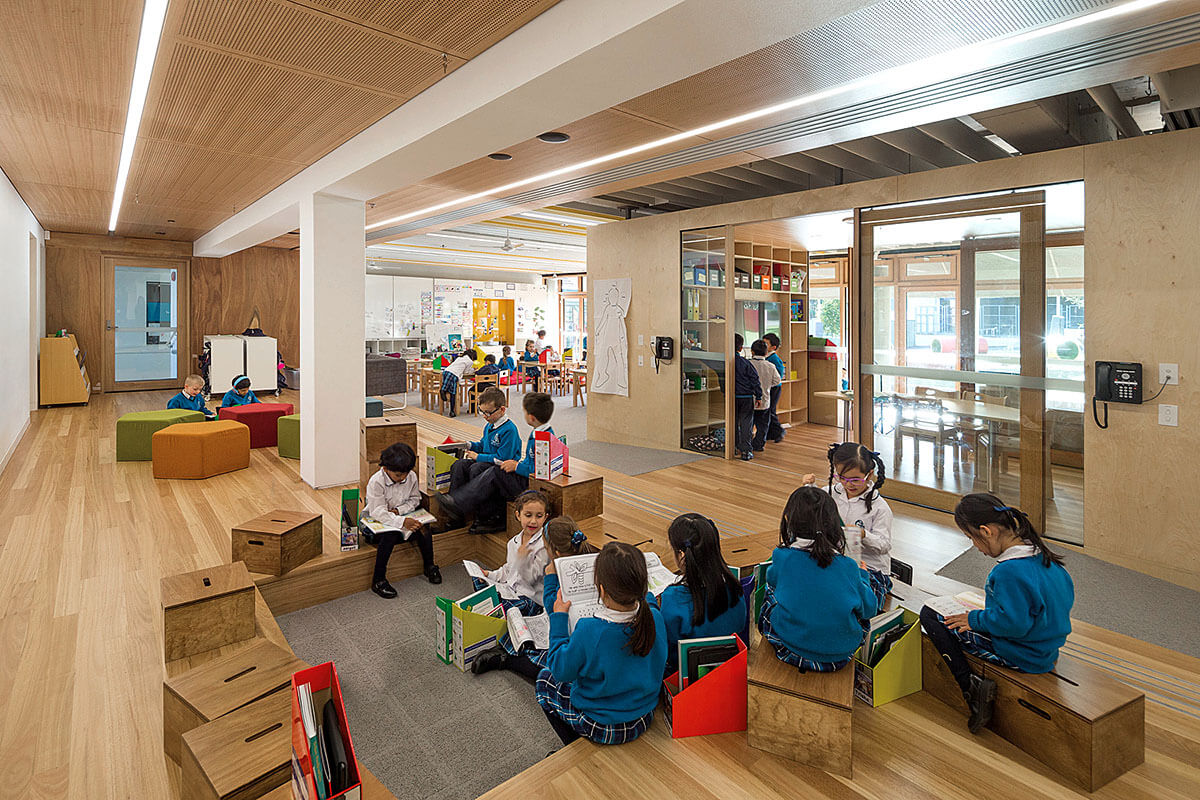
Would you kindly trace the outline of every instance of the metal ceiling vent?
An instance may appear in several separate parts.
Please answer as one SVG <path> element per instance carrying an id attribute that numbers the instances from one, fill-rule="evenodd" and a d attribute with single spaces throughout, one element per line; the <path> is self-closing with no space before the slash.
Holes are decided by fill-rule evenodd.
<path id="1" fill-rule="evenodd" d="M 783 142 L 796 144 L 795 150 L 837 142 L 839 130 L 1007 88 L 1059 79 L 1059 86 L 1073 75 L 1086 87 L 1086 74 L 1125 60 L 1144 57 L 1200 41 L 1200 14 L 1192 14 L 1096 39 L 882 97 L 866 99 L 777 124 L 511 195 L 371 232 L 371 240 L 395 236 L 430 226 L 442 226 L 463 218 L 495 213 L 516 205 L 539 202 L 549 198 Z M 799 51 L 826 51 L 831 40 L 854 41 L 890 40 L 896 38 L 897 25 L 927 25 L 941 36 L 934 36 L 937 51 L 943 51 L 999 35 L 1036 28 L 1113 5 L 1105 2 L 1040 2 L 1014 9 L 1002 2 L 942 0 L 919 9 L 896 2 L 882 3 L 799 36 Z M 897 64 L 884 62 L 880 58 L 855 59 L 862 71 L 842 77 L 838 66 L 824 68 L 825 85 L 802 85 L 792 96 L 801 96 Z M 964 5 L 975 13 L 987 37 L 938 23 L 938 18 L 962 19 Z M 913 53 L 910 46 L 905 56 L 925 57 L 926 53 Z M 804 75 L 798 83 L 805 84 L 816 76 Z M 843 46 L 840 61 L 850 59 Z"/>

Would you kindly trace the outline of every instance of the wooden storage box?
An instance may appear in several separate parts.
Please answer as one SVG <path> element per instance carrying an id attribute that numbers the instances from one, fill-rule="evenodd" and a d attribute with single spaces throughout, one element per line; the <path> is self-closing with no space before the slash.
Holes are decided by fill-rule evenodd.
<path id="1" fill-rule="evenodd" d="M 234 563 L 167 577 L 161 579 L 161 597 L 164 631 L 164 659 L 170 661 L 252 638 L 255 634 L 254 603 L 254 586 L 244 563 Z"/>
<path id="2" fill-rule="evenodd" d="M 417 427 L 415 422 L 403 421 L 390 417 L 360 418 L 360 460 L 378 462 L 383 450 L 394 443 L 403 442 L 409 445 L 417 453 Z"/>
<path id="3" fill-rule="evenodd" d="M 291 653 L 264 639 L 260 639 L 228 656 L 209 662 L 165 681 L 163 685 L 163 722 L 164 750 L 176 763 L 182 759 L 182 734 L 272 693 L 286 689 L 290 686 L 291 674 L 308 666 Z"/>
<path id="4" fill-rule="evenodd" d="M 922 689 L 964 714 L 968 714 L 968 709 L 959 686 L 948 666 L 928 636 L 922 634 L 921 639 L 922 669 Z M 983 674 L 983 661 L 977 657 L 963 652 L 973 672 Z"/>
<path id="5" fill-rule="evenodd" d="M 747 741 L 753 747 L 848 778 L 852 776 L 852 718 L 854 671 L 852 665 L 832 673 L 802 672 L 778 660 L 771 645 L 755 631 L 752 636 L 747 675 Z"/>
<path id="6" fill-rule="evenodd" d="M 577 522 L 581 522 L 589 518 L 602 515 L 603 511 L 603 478 L 599 477 L 584 479 L 561 476 L 550 480 L 529 478 L 529 487 L 543 492 L 549 497 L 551 504 L 551 516 L 566 515 L 571 517 Z"/>
<path id="7" fill-rule="evenodd" d="M 291 774 L 291 692 L 275 692 L 186 733 L 182 736 L 181 800 L 246 800 L 259 797 L 288 782 Z"/>
<path id="8" fill-rule="evenodd" d="M 232 528 L 232 562 L 243 561 L 250 572 L 280 576 L 322 553 L 322 515 L 308 512 L 275 510 Z"/>

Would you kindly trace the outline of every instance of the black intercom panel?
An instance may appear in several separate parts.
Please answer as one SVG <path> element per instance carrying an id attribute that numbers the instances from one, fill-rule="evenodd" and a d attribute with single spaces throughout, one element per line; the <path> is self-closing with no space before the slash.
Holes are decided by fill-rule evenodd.
<path id="1" fill-rule="evenodd" d="M 1119 362 L 1097 361 L 1095 367 L 1095 398 L 1101 401 L 1117 403 L 1138 404 L 1143 403 L 1143 385 L 1142 364 L 1131 362 Z"/>

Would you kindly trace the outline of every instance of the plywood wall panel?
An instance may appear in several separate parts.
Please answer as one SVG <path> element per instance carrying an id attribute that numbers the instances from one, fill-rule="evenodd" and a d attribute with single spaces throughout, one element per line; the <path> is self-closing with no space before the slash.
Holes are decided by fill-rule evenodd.
<path id="1" fill-rule="evenodd" d="M 264 332 L 278 340 L 278 348 L 289 365 L 299 365 L 299 252 L 276 248 L 253 247 L 220 259 L 193 258 L 191 273 L 191 305 L 190 346 L 192 354 L 200 354 L 204 335 L 240 333 L 248 326 L 256 309 Z"/>

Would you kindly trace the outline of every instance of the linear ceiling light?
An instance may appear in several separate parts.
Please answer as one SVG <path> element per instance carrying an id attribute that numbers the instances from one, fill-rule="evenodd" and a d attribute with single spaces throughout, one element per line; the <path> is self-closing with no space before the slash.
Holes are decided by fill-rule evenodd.
<path id="1" fill-rule="evenodd" d="M 572 217 L 535 211 L 520 212 L 516 216 L 555 222 L 567 225 L 582 226 L 590 227 L 604 224 L 604 221 Z"/>
<path id="2" fill-rule="evenodd" d="M 168 5 L 168 0 L 145 0 L 133 76 L 112 207 L 108 228 L 110 232 L 115 230 L 126 184 L 155 59 Z"/>
<path id="3" fill-rule="evenodd" d="M 457 206 L 463 206 L 481 199 L 503 195 L 512 190 L 655 149 L 860 89 L 875 89 L 915 75 L 928 82 L 975 69 L 995 52 L 1013 45 L 1025 43 L 1101 21 L 1147 10 L 1172 0 L 1132 0 L 1122 4 L 1011 36 L 969 45 L 908 64 L 895 67 L 843 84 L 621 150 L 383 220 L 366 226 L 365 230 L 369 231 Z"/>

